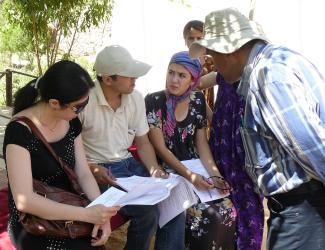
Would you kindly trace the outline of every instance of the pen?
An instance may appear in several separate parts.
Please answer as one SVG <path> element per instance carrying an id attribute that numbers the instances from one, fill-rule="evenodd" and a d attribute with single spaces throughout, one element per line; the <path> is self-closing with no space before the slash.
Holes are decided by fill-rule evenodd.
<path id="1" fill-rule="evenodd" d="M 212 195 L 209 188 L 208 191 L 210 198 L 212 198 Z"/>
<path id="2" fill-rule="evenodd" d="M 110 185 L 118 189 L 127 193 L 128 191 L 117 183 L 116 181 L 112 180 L 110 181 Z M 110 169 L 109 167 L 108 169 L 108 175 L 113 178 L 115 178 Z"/>
<path id="3" fill-rule="evenodd" d="M 208 183 L 211 184 L 207 178 L 203 176 L 202 175 L 202 179 Z M 210 189 L 207 189 L 207 190 L 209 194 L 210 198 L 212 198 L 212 195 Z"/>

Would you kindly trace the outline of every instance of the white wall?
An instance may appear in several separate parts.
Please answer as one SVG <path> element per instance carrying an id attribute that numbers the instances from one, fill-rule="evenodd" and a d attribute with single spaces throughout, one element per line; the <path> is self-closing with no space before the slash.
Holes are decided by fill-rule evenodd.
<path id="1" fill-rule="evenodd" d="M 255 19 L 263 26 L 264 30 L 273 43 L 287 46 L 301 53 L 314 63 L 325 77 L 325 62 L 323 54 L 325 39 L 325 33 L 324 29 L 325 17 L 324 11 L 325 7 L 324 1 L 320 0 L 274 0 L 270 1 L 262 0 L 256 0 L 256 14 Z"/>
<path id="2" fill-rule="evenodd" d="M 140 90 L 143 94 L 163 89 L 165 81 L 165 74 L 169 60 L 172 54 L 182 50 L 186 50 L 182 35 L 183 27 L 189 20 L 196 19 L 204 21 L 204 17 L 211 11 L 227 7 L 235 7 L 244 13 L 248 15 L 251 0 L 185 0 L 193 7 L 189 8 L 179 3 L 180 0 L 172 2 L 168 0 L 116 0 L 115 7 L 113 13 L 111 37 L 104 37 L 105 41 L 102 45 L 119 44 L 128 48 L 134 57 L 154 66 L 147 75 L 138 79 L 136 88 Z M 325 41 L 324 29 L 322 24 L 325 23 L 325 18 L 323 4 L 323 0 L 256 0 L 256 5 L 255 18 L 263 27 L 268 36 L 274 43 L 285 45 L 302 53 L 318 66 L 325 76 L 325 61 L 322 56 L 323 45 Z"/>

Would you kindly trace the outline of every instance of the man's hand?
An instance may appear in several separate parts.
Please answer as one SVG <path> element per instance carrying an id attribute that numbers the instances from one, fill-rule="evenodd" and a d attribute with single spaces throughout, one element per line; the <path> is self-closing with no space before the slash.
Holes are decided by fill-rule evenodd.
<path id="1" fill-rule="evenodd" d="M 98 184 L 103 185 L 109 185 L 116 184 L 115 180 L 117 180 L 114 177 L 109 175 L 108 170 L 104 167 L 96 164 L 90 163 L 89 165 L 90 169 L 94 176 Z"/>

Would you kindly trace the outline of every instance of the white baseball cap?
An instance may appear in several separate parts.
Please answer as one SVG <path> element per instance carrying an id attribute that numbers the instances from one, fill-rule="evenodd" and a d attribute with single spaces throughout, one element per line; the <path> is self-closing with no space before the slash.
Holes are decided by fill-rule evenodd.
<path id="1" fill-rule="evenodd" d="M 104 75 L 113 76 L 111 75 L 116 75 L 128 77 L 140 77 L 146 74 L 150 70 L 151 66 L 145 63 L 134 59 L 128 51 L 124 47 L 117 45 L 112 45 L 107 47 L 106 47 L 101 51 L 98 54 L 94 65 L 94 69 L 99 76 Z"/>

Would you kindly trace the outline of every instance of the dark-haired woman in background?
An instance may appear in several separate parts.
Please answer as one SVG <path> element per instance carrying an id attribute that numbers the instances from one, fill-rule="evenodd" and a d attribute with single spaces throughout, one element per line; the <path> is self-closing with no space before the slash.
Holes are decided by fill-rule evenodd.
<path id="1" fill-rule="evenodd" d="M 185 44 L 189 49 L 193 42 L 200 41 L 203 37 L 203 30 L 204 24 L 202 21 L 196 20 L 191 20 L 184 26 L 183 31 L 183 36 L 185 43 Z M 208 123 L 207 133 L 209 137 L 209 134 L 210 126 L 212 119 L 213 112 L 212 112 L 214 105 L 214 86 L 211 87 L 206 89 L 203 89 L 203 93 L 205 97 L 207 105 L 206 108 Z M 202 68 L 201 76 L 208 74 L 211 76 L 211 60 L 210 58 L 205 56 L 205 57 L 200 58 L 201 63 L 203 67 Z"/>
<path id="2" fill-rule="evenodd" d="M 196 20 L 191 20 L 184 26 L 183 31 L 183 37 L 185 41 L 185 45 L 189 48 L 192 43 L 196 41 L 201 40 L 203 37 L 203 28 L 204 24 L 202 21 Z"/>
<path id="3" fill-rule="evenodd" d="M 9 180 L 9 215 L 8 230 L 11 238 L 17 249 L 52 249 L 102 249 L 111 232 L 110 225 L 110 217 L 115 215 L 119 207 L 108 208 L 101 205 L 86 208 L 67 205 L 50 200 L 33 192 L 32 178 L 37 179 L 49 185 L 71 191 L 69 180 L 61 167 L 50 154 L 42 143 L 23 122 L 13 121 L 8 124 L 6 129 L 3 148 Z M 42 77 L 32 81 L 18 91 L 15 99 L 13 115 L 18 117 L 23 116 L 28 117 L 34 123 L 54 149 L 58 156 L 69 165 L 74 167 L 80 185 L 87 196 L 91 201 L 101 194 L 98 187 L 87 165 L 80 135 L 81 125 L 76 115 L 87 105 L 89 88 L 93 87 L 93 83 L 88 73 L 77 64 L 70 61 L 60 61 L 51 66 Z M 73 220 L 89 222 L 95 225 L 92 234 L 88 237 L 75 239 L 65 238 L 35 236 L 25 231 L 18 219 L 19 211 L 30 213 L 49 220 Z M 102 230 L 102 234 L 98 236 L 98 230 Z"/>

